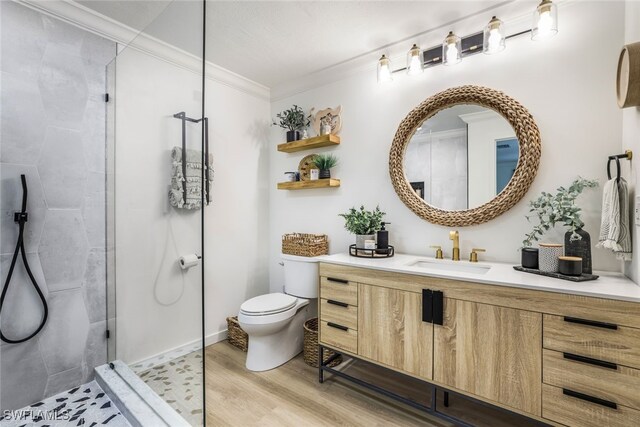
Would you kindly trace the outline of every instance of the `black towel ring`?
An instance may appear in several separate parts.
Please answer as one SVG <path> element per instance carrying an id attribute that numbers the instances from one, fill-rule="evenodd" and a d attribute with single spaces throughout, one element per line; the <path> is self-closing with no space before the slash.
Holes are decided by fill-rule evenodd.
<path id="1" fill-rule="evenodd" d="M 609 180 L 612 179 L 611 176 L 610 166 L 612 160 L 615 160 L 617 172 L 616 173 L 616 182 L 619 182 L 621 177 L 621 172 L 620 159 L 622 158 L 630 160 L 632 159 L 633 154 L 631 150 L 626 150 L 624 154 L 613 155 L 608 157 L 607 166 L 607 175 Z"/>

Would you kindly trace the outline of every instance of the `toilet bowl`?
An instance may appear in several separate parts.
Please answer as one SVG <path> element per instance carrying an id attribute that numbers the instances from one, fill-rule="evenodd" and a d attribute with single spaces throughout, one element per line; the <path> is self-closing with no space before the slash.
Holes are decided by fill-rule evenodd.
<path id="1" fill-rule="evenodd" d="M 241 305 L 238 317 L 239 326 L 248 334 L 248 347 L 246 363 L 246 368 L 252 371 L 263 371 L 275 368 L 287 362 L 301 352 L 303 347 L 303 324 L 312 314 L 310 307 L 310 300 L 317 298 L 318 266 L 318 261 L 312 258 L 282 255 L 285 272 L 285 293 L 273 293 L 257 296 L 246 301 Z"/>

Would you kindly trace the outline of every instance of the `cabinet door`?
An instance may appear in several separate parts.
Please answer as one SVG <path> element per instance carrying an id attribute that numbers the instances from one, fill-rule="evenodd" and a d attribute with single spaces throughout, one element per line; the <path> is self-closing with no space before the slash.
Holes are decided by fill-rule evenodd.
<path id="1" fill-rule="evenodd" d="M 542 362 L 541 358 L 542 336 L 542 315 L 538 313 L 447 298 L 444 298 L 444 324 L 434 326 L 434 381 L 441 383 L 534 415 L 541 416 L 541 390 Z"/>
<path id="2" fill-rule="evenodd" d="M 358 294 L 358 351 L 359 355 L 380 363 L 412 374 L 427 379 L 432 379 L 433 345 L 433 325 L 422 321 L 422 294 L 374 286 L 360 284 Z"/>

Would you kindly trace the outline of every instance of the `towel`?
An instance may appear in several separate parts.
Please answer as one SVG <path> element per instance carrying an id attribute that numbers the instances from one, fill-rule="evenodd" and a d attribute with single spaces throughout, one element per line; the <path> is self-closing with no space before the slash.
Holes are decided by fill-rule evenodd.
<path id="1" fill-rule="evenodd" d="M 200 209 L 202 206 L 201 194 L 202 190 L 202 151 L 186 149 L 186 177 L 183 176 L 182 165 L 182 149 L 179 147 L 174 147 L 171 152 L 172 162 L 172 166 L 171 189 L 169 193 L 169 197 L 171 205 L 178 208 L 191 209 Z M 207 160 L 207 167 L 209 171 L 209 180 L 210 188 L 213 181 L 213 157 L 210 153 Z M 183 188 L 182 184 L 186 181 L 186 204 L 184 197 Z M 211 191 L 205 195 L 207 202 L 211 201 L 210 195 Z"/>
<path id="2" fill-rule="evenodd" d="M 606 182 L 603 191 L 602 216 L 598 247 L 609 249 L 615 253 L 617 258 L 622 260 L 631 261 L 632 250 L 629 220 L 629 201 L 628 186 L 623 177 L 618 180 L 612 179 Z"/>

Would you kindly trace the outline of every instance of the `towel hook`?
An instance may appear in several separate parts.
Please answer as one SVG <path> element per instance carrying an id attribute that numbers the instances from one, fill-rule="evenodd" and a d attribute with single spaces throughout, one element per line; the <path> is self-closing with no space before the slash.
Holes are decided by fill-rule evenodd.
<path id="1" fill-rule="evenodd" d="M 626 159 L 631 160 L 633 156 L 632 150 L 626 150 L 624 154 L 612 155 L 608 157 L 607 166 L 607 173 L 608 179 L 612 179 L 611 176 L 610 166 L 613 159 L 616 163 L 616 181 L 619 182 L 621 177 L 621 172 L 620 159 L 622 158 Z"/>

